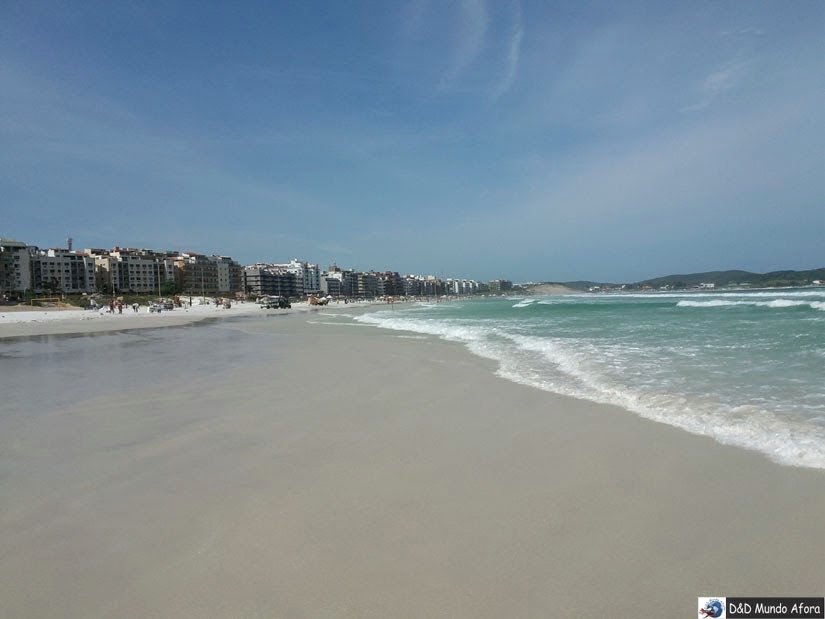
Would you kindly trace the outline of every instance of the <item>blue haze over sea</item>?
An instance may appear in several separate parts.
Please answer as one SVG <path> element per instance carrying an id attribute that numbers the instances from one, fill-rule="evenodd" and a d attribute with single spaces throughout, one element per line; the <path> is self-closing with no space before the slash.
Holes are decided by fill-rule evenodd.
<path id="1" fill-rule="evenodd" d="M 381 327 L 435 335 L 465 343 L 470 351 L 499 362 L 499 374 L 508 379 L 556 393 L 619 406 L 646 417 L 730 444 L 761 451 L 773 460 L 786 465 L 825 468 L 825 288 L 740 291 L 624 294 L 586 294 L 548 297 L 506 298 L 430 303 L 365 314 L 356 320 Z"/>

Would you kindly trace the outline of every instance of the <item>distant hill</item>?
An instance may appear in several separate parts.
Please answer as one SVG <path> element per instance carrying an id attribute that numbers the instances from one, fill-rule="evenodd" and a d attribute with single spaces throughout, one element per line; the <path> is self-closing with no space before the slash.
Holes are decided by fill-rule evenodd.
<path id="1" fill-rule="evenodd" d="M 687 274 L 676 274 L 630 283 L 616 283 L 582 280 L 562 282 L 547 282 L 526 284 L 519 286 L 519 290 L 526 294 L 542 295 L 549 294 L 561 294 L 584 291 L 594 288 L 618 288 L 624 285 L 625 289 L 660 288 L 667 286 L 674 289 L 696 288 L 702 284 L 713 284 L 717 287 L 746 287 L 759 288 L 805 286 L 816 280 L 825 281 L 825 267 L 816 269 L 800 271 L 786 270 L 761 274 L 740 270 L 717 271 Z"/>
<path id="2" fill-rule="evenodd" d="M 816 269 L 800 271 L 787 270 L 770 272 L 762 274 L 739 270 L 716 271 L 687 274 L 677 274 L 654 278 L 633 283 L 622 284 L 607 282 L 598 282 L 582 280 L 563 282 L 548 282 L 542 285 L 551 285 L 564 287 L 578 291 L 586 290 L 595 287 L 617 288 L 624 285 L 626 289 L 638 289 L 648 287 L 656 289 L 667 286 L 676 289 L 697 287 L 701 284 L 714 284 L 718 287 L 738 287 L 742 286 L 758 288 L 800 286 L 810 285 L 815 280 L 825 281 L 825 267 Z"/>
<path id="3" fill-rule="evenodd" d="M 696 287 L 703 283 L 707 284 L 712 283 L 719 287 L 726 287 L 746 285 L 750 287 L 771 287 L 802 286 L 811 284 L 815 280 L 825 280 L 825 268 L 800 271 L 787 270 L 770 272 L 762 274 L 739 270 L 719 271 L 689 274 L 679 274 L 645 280 L 631 285 L 639 288 L 647 286 L 658 288 L 665 286 L 669 286 L 673 288 L 685 288 Z"/>

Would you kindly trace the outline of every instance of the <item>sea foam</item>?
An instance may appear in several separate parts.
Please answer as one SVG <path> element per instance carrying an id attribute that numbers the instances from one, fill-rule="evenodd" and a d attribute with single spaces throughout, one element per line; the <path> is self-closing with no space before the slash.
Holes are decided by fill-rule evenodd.
<path id="1" fill-rule="evenodd" d="M 377 312 L 358 316 L 356 321 L 385 328 L 431 335 L 464 343 L 471 352 L 499 362 L 498 374 L 508 380 L 553 392 L 599 403 L 616 405 L 646 418 L 671 425 L 693 433 L 711 437 L 721 443 L 760 451 L 781 464 L 825 469 L 825 428 L 809 420 L 823 413 L 817 398 L 806 417 L 787 411 L 771 410 L 773 401 L 753 393 L 749 403 L 739 403 L 729 395 L 725 401 L 711 391 L 699 394 L 693 384 L 691 393 L 682 391 L 678 381 L 691 380 L 664 363 L 669 359 L 683 359 L 696 367 L 704 367 L 702 359 L 709 353 L 702 341 L 654 346 L 586 338 L 552 337 L 553 328 L 538 334 L 527 334 L 523 322 L 509 323 L 504 320 L 470 318 L 443 305 L 430 311 Z M 775 299 L 744 302 L 753 307 L 785 308 L 812 305 L 810 300 Z M 715 361 L 722 371 L 726 363 L 727 345 L 720 343 L 713 347 L 720 359 Z M 716 298 L 698 307 L 726 307 L 739 301 Z M 522 298 L 510 311 L 518 311 L 529 305 Z M 694 307 L 695 301 L 682 299 L 681 307 Z M 759 343 L 744 342 L 736 347 L 744 350 Z M 721 373 L 718 380 L 730 380 Z"/>

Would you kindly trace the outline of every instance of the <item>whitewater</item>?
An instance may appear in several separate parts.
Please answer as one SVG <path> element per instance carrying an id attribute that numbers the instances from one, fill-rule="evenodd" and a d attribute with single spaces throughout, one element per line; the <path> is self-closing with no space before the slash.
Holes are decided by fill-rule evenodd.
<path id="1" fill-rule="evenodd" d="M 498 374 L 510 380 L 560 394 L 620 406 L 646 418 L 712 438 L 721 443 L 760 451 L 776 462 L 786 465 L 825 469 L 825 288 L 641 294 L 584 294 L 562 296 L 495 298 L 426 303 L 356 316 L 360 323 L 394 330 L 432 335 L 465 344 L 471 352 L 498 362 Z"/>

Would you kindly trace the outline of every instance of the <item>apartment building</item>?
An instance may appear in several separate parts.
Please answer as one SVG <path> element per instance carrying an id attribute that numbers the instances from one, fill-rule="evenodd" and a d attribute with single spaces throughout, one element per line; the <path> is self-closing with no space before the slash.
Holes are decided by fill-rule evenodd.
<path id="1" fill-rule="evenodd" d="M 358 273 L 351 269 L 341 271 L 341 283 L 342 281 L 341 292 L 342 296 L 353 298 L 359 296 Z"/>
<path id="2" fill-rule="evenodd" d="M 447 294 L 456 295 L 469 295 L 478 292 L 478 284 L 473 280 L 452 278 L 448 278 L 444 283 Z"/>
<path id="3" fill-rule="evenodd" d="M 214 295 L 219 293 L 218 280 L 218 270 L 217 263 L 208 256 L 191 252 L 184 252 L 173 259 L 175 270 L 175 282 L 179 290 L 191 295 Z"/>
<path id="4" fill-rule="evenodd" d="M 364 273 L 360 272 L 356 274 L 357 282 L 357 294 L 356 296 L 364 298 L 374 298 L 381 296 L 380 285 L 381 281 L 375 273 Z"/>
<path id="5" fill-rule="evenodd" d="M 21 296 L 29 288 L 38 293 L 113 293 L 160 294 L 167 283 L 174 282 L 176 290 L 193 295 L 226 295 L 243 291 L 260 295 L 280 295 L 293 298 L 319 292 L 334 296 L 372 298 L 383 296 L 432 296 L 444 294 L 471 294 L 487 287 L 471 280 L 451 279 L 443 282 L 434 276 L 409 275 L 402 278 L 397 272 L 360 272 L 352 269 L 342 270 L 334 264 L 322 274 L 318 265 L 293 259 L 288 264 L 272 264 L 264 263 L 243 267 L 228 256 L 117 247 L 110 249 L 87 249 L 81 252 L 58 248 L 43 250 L 12 239 L 0 238 L 0 294 L 7 297 Z M 513 285 L 505 280 L 495 280 L 490 287 L 501 291 Z"/>
<path id="6" fill-rule="evenodd" d="M 405 290 L 404 281 L 397 272 L 386 271 L 377 275 L 382 282 L 383 286 L 383 294 L 390 296 L 401 296 L 405 295 Z"/>
<path id="7" fill-rule="evenodd" d="M 320 284 L 320 291 L 325 294 L 337 297 L 341 297 L 354 298 L 359 296 L 363 296 L 364 288 L 363 274 L 350 269 L 344 271 L 335 265 L 332 265 L 322 274 Z"/>
<path id="8" fill-rule="evenodd" d="M 284 269 L 283 265 L 259 264 L 248 266 L 243 269 L 244 290 L 248 293 L 260 296 L 283 296 L 287 298 L 295 298 L 303 295 L 303 283 L 294 272 L 290 272 Z"/>
<path id="9" fill-rule="evenodd" d="M 342 289 L 343 287 L 343 271 L 335 265 L 331 265 L 326 271 L 321 274 L 320 281 L 320 290 L 324 295 L 338 297 L 343 295 Z"/>
<path id="10" fill-rule="evenodd" d="M 25 290 L 32 288 L 31 252 L 26 244 L 12 239 L 0 238 L 0 295 L 7 297 L 13 297 L 22 296 Z"/>
<path id="11" fill-rule="evenodd" d="M 227 294 L 242 291 L 242 267 L 228 256 L 207 256 L 199 254 L 115 247 L 111 250 L 86 249 L 85 253 L 93 257 L 96 265 L 98 289 L 112 292 L 159 293 L 168 282 L 174 282 L 177 289 L 194 294 Z"/>
<path id="12" fill-rule="evenodd" d="M 97 290 L 95 274 L 95 260 L 90 256 L 82 252 L 65 249 L 50 249 L 46 250 L 36 250 L 31 256 L 32 268 L 32 287 L 35 292 L 45 292 L 74 294 L 83 293 L 93 293 Z"/>
<path id="13" fill-rule="evenodd" d="M 342 287 L 341 278 L 331 277 L 326 275 L 322 275 L 321 280 L 321 285 L 320 290 L 323 295 L 328 296 L 338 297 L 342 296 Z"/>
<path id="14" fill-rule="evenodd" d="M 127 292 L 132 293 L 159 293 L 165 282 L 174 280 L 174 259 L 176 252 L 157 252 L 146 249 L 135 249 L 115 247 L 111 250 L 87 249 L 83 252 L 95 259 L 97 285 L 99 290 L 115 293 Z"/>
<path id="15" fill-rule="evenodd" d="M 501 279 L 497 279 L 489 281 L 489 291 L 494 294 L 499 294 L 511 290 L 513 286 L 512 281 Z"/>
<path id="16" fill-rule="evenodd" d="M 322 290 L 321 283 L 321 273 L 318 265 L 293 259 L 287 265 L 275 265 L 283 267 L 288 272 L 295 274 L 301 286 L 301 293 L 305 295 L 317 293 Z"/>
<path id="17" fill-rule="evenodd" d="M 447 293 L 442 281 L 431 275 L 425 277 L 416 275 L 407 275 L 403 281 L 404 289 L 406 296 L 437 296 Z"/>
<path id="18" fill-rule="evenodd" d="M 216 264 L 217 286 L 218 293 L 229 294 L 243 291 L 244 287 L 243 280 L 243 267 L 228 256 L 223 256 L 213 255 L 208 257 Z"/>

